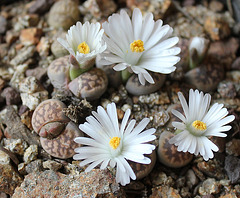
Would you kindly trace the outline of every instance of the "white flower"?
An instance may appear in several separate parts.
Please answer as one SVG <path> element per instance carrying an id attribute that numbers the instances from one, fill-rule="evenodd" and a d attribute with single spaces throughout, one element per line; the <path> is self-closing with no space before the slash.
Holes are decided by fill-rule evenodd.
<path id="1" fill-rule="evenodd" d="M 227 135 L 222 132 L 231 130 L 231 126 L 225 124 L 229 123 L 234 120 L 235 117 L 232 115 L 225 117 L 228 113 L 227 109 L 223 108 L 223 104 L 216 103 L 209 109 L 210 102 L 211 98 L 210 94 L 205 94 L 205 95 L 197 90 L 193 91 L 192 88 L 189 93 L 189 106 L 187 103 L 183 95 L 179 92 L 178 94 L 185 116 L 176 110 L 172 110 L 172 113 L 180 119 L 184 123 L 177 122 L 173 122 L 172 125 L 182 132 L 179 133 L 172 138 L 171 138 L 169 142 L 176 145 L 178 151 L 189 152 L 196 155 L 201 154 L 206 162 L 209 158 L 213 158 L 213 154 L 212 150 L 216 152 L 218 148 L 215 144 L 208 139 L 209 136 L 226 137 Z"/>
<path id="2" fill-rule="evenodd" d="M 181 59 L 175 55 L 180 53 L 180 48 L 174 46 L 179 41 L 178 37 L 169 38 L 174 30 L 168 25 L 161 25 L 163 24 L 162 20 L 153 21 L 153 13 L 148 13 L 144 19 L 142 16 L 141 11 L 137 8 L 135 8 L 132 15 L 132 21 L 125 11 L 121 10 L 120 14 L 114 14 L 108 18 L 108 22 L 104 22 L 102 26 L 107 36 L 104 34 L 104 39 L 107 43 L 107 50 L 111 52 L 110 54 L 106 53 L 102 53 L 102 64 L 108 65 L 111 64 L 117 64 L 113 67 L 117 72 L 126 69 L 137 74 L 141 84 L 145 85 L 145 80 L 153 84 L 154 80 L 148 72 L 147 70 L 160 73 L 167 74 L 173 72 L 176 68 L 174 65 Z"/>
<path id="3" fill-rule="evenodd" d="M 114 103 L 108 104 L 106 112 L 101 106 L 98 106 L 97 112 L 92 112 L 93 116 L 86 117 L 87 122 L 86 122 L 78 127 L 90 137 L 81 137 L 75 138 L 75 142 L 88 146 L 75 149 L 75 152 L 80 153 L 73 156 L 74 160 L 83 160 L 80 164 L 80 166 L 84 166 L 90 164 L 85 171 L 88 172 L 97 166 L 101 164 L 100 169 L 105 169 L 109 164 L 113 169 L 116 165 L 116 182 L 121 183 L 121 185 L 125 185 L 129 183 L 131 178 L 136 179 L 135 174 L 127 161 L 128 160 L 144 164 L 148 164 L 152 161 L 143 154 L 150 154 L 155 149 L 155 145 L 147 144 L 145 143 L 151 141 L 156 138 L 154 134 L 155 129 L 153 128 L 143 131 L 149 122 L 149 118 L 145 118 L 134 128 L 137 120 L 131 120 L 127 123 L 130 116 L 130 109 L 127 110 L 123 118 L 121 126 L 119 127 L 116 108 L 116 106 Z"/>
<path id="4" fill-rule="evenodd" d="M 101 53 L 105 50 L 107 46 L 103 39 L 102 39 L 104 31 L 103 29 L 99 30 L 101 26 L 100 23 L 95 23 L 97 24 L 87 22 L 82 25 L 82 23 L 77 21 L 76 25 L 71 26 L 66 35 L 66 42 L 64 39 L 60 38 L 57 39 L 62 46 L 68 50 L 70 54 L 74 56 L 80 65 L 96 57 L 97 54 Z"/>

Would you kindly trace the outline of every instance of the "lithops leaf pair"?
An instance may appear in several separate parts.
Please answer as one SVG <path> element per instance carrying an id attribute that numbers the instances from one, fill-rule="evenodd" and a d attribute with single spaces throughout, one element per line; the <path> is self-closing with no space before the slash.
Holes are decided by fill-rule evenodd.
<path id="1" fill-rule="evenodd" d="M 55 99 L 49 99 L 39 104 L 35 110 L 32 117 L 32 125 L 34 130 L 41 136 L 40 141 L 43 149 L 51 155 L 55 157 L 64 159 L 72 157 L 74 154 L 74 149 L 80 146 L 74 142 L 73 139 L 80 136 L 83 136 L 82 132 L 79 129 L 76 124 L 72 122 L 69 118 L 65 116 L 62 110 L 67 106 L 60 101 Z"/>
<path id="2" fill-rule="evenodd" d="M 48 70 L 48 76 L 53 86 L 58 89 L 65 89 L 65 90 L 69 89 L 76 97 L 81 98 L 85 98 L 88 100 L 92 100 L 97 99 L 106 91 L 108 84 L 108 79 L 104 71 L 98 68 L 93 68 L 83 73 L 74 79 L 75 80 L 70 81 L 69 71 L 70 65 L 69 60 L 69 56 L 64 56 L 66 57 L 62 57 L 55 60 L 49 65 Z"/>

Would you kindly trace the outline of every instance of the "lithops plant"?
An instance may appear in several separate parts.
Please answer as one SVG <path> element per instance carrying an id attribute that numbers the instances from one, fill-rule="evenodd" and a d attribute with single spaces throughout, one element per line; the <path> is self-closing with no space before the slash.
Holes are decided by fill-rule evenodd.
<path id="1" fill-rule="evenodd" d="M 60 101 L 55 99 L 50 99 L 40 103 L 34 112 L 32 118 L 32 124 L 34 131 L 40 135 L 40 141 L 43 149 L 51 155 L 58 158 L 64 159 L 72 157 L 74 154 L 74 149 L 80 145 L 74 143 L 73 139 L 80 136 L 83 136 L 82 132 L 78 128 L 69 118 L 65 116 L 62 110 L 67 106 Z"/>
<path id="2" fill-rule="evenodd" d="M 193 158 L 193 155 L 187 152 L 179 152 L 177 151 L 177 147 L 174 145 L 169 143 L 168 141 L 175 135 L 170 132 L 166 131 L 165 131 L 160 135 L 159 140 L 159 145 L 157 153 L 158 153 L 158 157 L 160 162 L 169 167 L 178 168 L 182 167 L 190 163 Z"/>
<path id="3" fill-rule="evenodd" d="M 143 178 L 150 174 L 150 173 L 154 167 L 156 162 L 156 154 L 155 150 L 150 154 L 149 154 L 145 156 L 151 159 L 151 163 L 149 164 L 144 164 L 136 163 L 129 161 L 128 161 L 134 172 L 136 176 L 137 181 L 138 180 Z"/>

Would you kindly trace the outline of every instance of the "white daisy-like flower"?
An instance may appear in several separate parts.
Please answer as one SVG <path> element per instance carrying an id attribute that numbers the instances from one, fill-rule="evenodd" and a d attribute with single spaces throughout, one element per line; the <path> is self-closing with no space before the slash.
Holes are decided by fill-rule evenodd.
<path id="1" fill-rule="evenodd" d="M 120 127 L 119 126 L 115 102 L 107 105 L 107 112 L 99 105 L 96 112 L 92 112 L 93 116 L 89 116 L 85 119 L 88 121 L 78 127 L 90 137 L 77 137 L 74 141 L 85 146 L 75 149 L 76 154 L 72 157 L 76 160 L 84 160 L 80 162 L 80 166 L 84 166 L 90 164 L 85 171 L 88 172 L 97 166 L 101 164 L 100 169 L 105 169 L 109 164 L 113 169 L 116 165 L 116 182 L 125 185 L 130 183 L 130 177 L 135 181 L 136 176 L 127 160 L 130 160 L 137 163 L 148 164 L 152 161 L 143 155 L 146 154 L 151 154 L 155 147 L 156 146 L 146 143 L 157 138 L 153 135 L 156 129 L 153 128 L 143 131 L 151 119 L 145 118 L 135 127 L 136 121 L 133 119 L 128 122 L 131 112 L 129 108 L 125 113 Z"/>
<path id="2" fill-rule="evenodd" d="M 104 42 L 102 37 L 103 37 L 104 30 L 99 28 L 101 28 L 101 27 L 100 23 L 93 23 L 85 22 L 82 26 L 82 22 L 77 22 L 76 25 L 71 26 L 66 35 L 66 40 L 59 38 L 57 39 L 60 44 L 69 51 L 70 54 L 74 56 L 80 65 L 80 66 L 86 62 L 96 58 L 96 55 L 103 52 L 107 47 L 106 43 Z"/>
<path id="3" fill-rule="evenodd" d="M 137 74 L 140 82 L 143 86 L 145 84 L 145 80 L 153 84 L 154 81 L 148 71 L 159 72 L 157 73 L 168 74 L 172 72 L 177 68 L 174 65 L 181 59 L 177 55 L 181 51 L 179 47 L 172 47 L 179 41 L 178 37 L 168 38 L 172 35 L 173 29 L 168 25 L 163 25 L 162 20 L 153 21 L 153 14 L 149 13 L 143 18 L 141 11 L 137 8 L 135 8 L 132 15 L 132 21 L 124 10 L 121 10 L 120 14 L 114 14 L 108 18 L 108 22 L 103 22 L 102 27 L 107 35 L 104 35 L 104 39 L 108 45 L 107 50 L 111 53 L 103 53 L 101 64 L 107 65 L 116 64 L 113 69 L 117 71 L 128 69 L 129 72 Z"/>
<path id="4" fill-rule="evenodd" d="M 196 155 L 201 154 L 206 161 L 214 156 L 212 151 L 218 151 L 218 147 L 214 143 L 208 139 L 209 136 L 224 137 L 228 136 L 226 134 L 221 132 L 229 131 L 232 127 L 229 125 L 225 125 L 234 120 L 235 117 L 233 115 L 227 116 L 228 112 L 226 108 L 222 108 L 225 105 L 216 103 L 209 108 L 211 98 L 210 94 L 205 94 L 205 95 L 197 90 L 194 91 L 190 88 L 189 95 L 189 106 L 187 103 L 182 93 L 180 91 L 178 94 L 185 116 L 175 109 L 171 112 L 183 122 L 173 122 L 172 125 L 177 128 L 180 132 L 168 141 L 169 143 L 177 145 L 177 151 L 189 152 Z"/>

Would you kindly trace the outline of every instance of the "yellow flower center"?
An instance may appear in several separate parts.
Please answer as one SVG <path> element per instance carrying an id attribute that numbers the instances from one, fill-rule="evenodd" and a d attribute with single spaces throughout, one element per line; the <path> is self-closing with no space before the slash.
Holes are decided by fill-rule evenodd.
<path id="1" fill-rule="evenodd" d="M 192 125 L 195 129 L 200 130 L 202 131 L 207 129 L 207 127 L 205 123 L 201 121 L 197 120 L 195 120 L 192 124 Z"/>
<path id="2" fill-rule="evenodd" d="M 85 41 L 81 43 L 80 43 L 77 48 L 79 52 L 79 53 L 88 54 L 90 52 L 90 48 L 89 47 L 86 43 Z"/>
<path id="3" fill-rule="evenodd" d="M 130 44 L 130 49 L 131 47 L 132 52 L 143 52 L 144 50 L 144 42 L 141 40 L 133 40 L 135 41 Z"/>
<path id="4" fill-rule="evenodd" d="M 120 143 L 120 138 L 118 137 L 113 137 L 110 141 L 109 143 L 110 145 L 113 149 L 117 149 Z"/>

